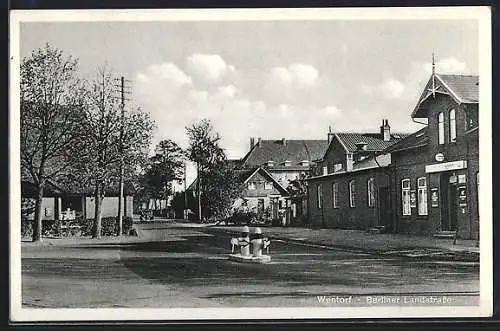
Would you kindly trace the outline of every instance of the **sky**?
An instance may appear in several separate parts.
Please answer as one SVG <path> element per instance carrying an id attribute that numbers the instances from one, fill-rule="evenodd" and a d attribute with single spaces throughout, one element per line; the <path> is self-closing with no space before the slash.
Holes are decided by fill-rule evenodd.
<path id="1" fill-rule="evenodd" d="M 241 158 L 248 151 L 250 136 L 265 139 L 326 139 L 329 127 L 335 132 L 377 132 L 383 118 L 387 118 L 393 132 L 414 132 L 422 126 L 411 121 L 410 115 L 431 72 L 431 59 L 434 51 L 437 73 L 478 74 L 478 29 L 477 20 L 443 20 L 416 20 L 232 21 L 102 22 L 68 22 L 20 23 L 20 53 L 21 59 L 48 43 L 79 59 L 79 72 L 85 77 L 93 77 L 99 67 L 104 65 L 130 80 L 129 107 L 138 107 L 151 114 L 157 125 L 154 135 L 154 144 L 163 139 L 172 139 L 182 147 L 187 147 L 186 128 L 204 118 L 210 119 L 222 138 L 221 143 L 229 158 Z M 195 177 L 191 167 L 188 172 L 188 183 Z"/>

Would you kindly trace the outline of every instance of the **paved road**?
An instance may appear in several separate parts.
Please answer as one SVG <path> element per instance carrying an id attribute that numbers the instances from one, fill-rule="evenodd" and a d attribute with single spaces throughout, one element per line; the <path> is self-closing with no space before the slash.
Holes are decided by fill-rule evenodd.
<path id="1" fill-rule="evenodd" d="M 27 307 L 172 307 L 313 306 L 340 305 L 338 298 L 346 300 L 353 295 L 352 305 L 368 305 L 378 299 L 377 304 L 388 295 L 394 295 L 402 302 L 419 302 L 431 296 L 440 298 L 445 295 L 448 304 L 478 304 L 479 268 L 475 263 L 404 260 L 400 258 L 382 258 L 377 256 L 337 250 L 328 250 L 274 241 L 271 247 L 272 262 L 264 265 L 246 264 L 229 261 L 227 255 L 230 249 L 229 236 L 197 228 L 189 228 L 166 224 L 157 224 L 141 227 L 140 235 L 162 241 L 139 242 L 124 244 L 105 244 L 101 243 L 69 246 L 33 246 L 25 245 L 22 249 L 23 304 Z"/>

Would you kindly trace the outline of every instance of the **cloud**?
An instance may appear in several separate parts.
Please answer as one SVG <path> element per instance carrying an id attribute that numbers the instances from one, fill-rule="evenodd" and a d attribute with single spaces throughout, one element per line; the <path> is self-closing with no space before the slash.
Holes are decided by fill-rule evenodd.
<path id="1" fill-rule="evenodd" d="M 405 85 L 400 81 L 394 78 L 390 78 L 377 85 L 368 85 L 364 84 L 360 87 L 364 93 L 371 96 L 377 95 L 381 95 L 386 98 L 391 99 L 395 99 L 401 96 L 405 89 Z"/>
<path id="2" fill-rule="evenodd" d="M 267 79 L 267 85 L 272 89 L 282 89 L 299 88 L 304 89 L 313 87 L 318 79 L 319 73 L 317 69 L 311 65 L 298 63 L 293 63 L 288 68 L 282 67 L 274 67 L 270 69 Z"/>
<path id="3" fill-rule="evenodd" d="M 232 65 L 228 65 L 220 55 L 214 54 L 199 54 L 197 53 L 190 56 L 186 59 L 186 69 L 190 74 L 204 82 L 213 83 L 218 81 L 229 72 L 234 72 L 236 68 Z"/>
<path id="4" fill-rule="evenodd" d="M 144 72 L 139 72 L 137 75 L 137 80 L 144 84 L 155 84 L 159 83 L 165 87 L 177 89 L 185 85 L 192 85 L 192 78 L 185 73 L 173 63 L 169 62 L 164 63 L 151 65 L 144 70 Z"/>
<path id="5" fill-rule="evenodd" d="M 464 74 L 469 72 L 469 70 L 466 63 L 461 61 L 455 57 L 448 57 L 437 61 L 435 65 L 437 73 L 460 74 Z M 432 69 L 432 63 L 426 63 L 422 65 L 427 73 L 431 73 Z"/>

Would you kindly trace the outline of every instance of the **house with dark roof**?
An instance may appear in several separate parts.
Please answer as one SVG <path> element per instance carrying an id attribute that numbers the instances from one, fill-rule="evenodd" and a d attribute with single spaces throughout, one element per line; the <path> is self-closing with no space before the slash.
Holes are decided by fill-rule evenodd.
<path id="1" fill-rule="evenodd" d="M 251 198 L 253 189 L 259 187 L 259 183 L 270 189 L 272 185 L 277 184 L 279 188 L 276 193 L 267 192 L 269 193 L 265 198 L 263 195 L 266 191 L 260 192 L 258 210 L 264 209 L 265 210 L 270 209 L 272 219 L 283 218 L 283 223 L 289 224 L 307 215 L 307 200 L 302 197 L 293 197 L 286 191 L 291 182 L 309 175 L 316 159 L 320 158 L 323 154 L 328 145 L 328 140 L 289 140 L 285 138 L 274 140 L 267 140 L 250 138 L 249 152 L 241 159 L 239 169 L 261 169 L 273 179 L 264 184 L 260 178 L 248 177 L 246 181 L 248 187 L 242 192 L 245 199 Z"/>
<path id="2" fill-rule="evenodd" d="M 391 154 L 394 177 L 395 196 L 394 201 L 394 222 L 397 232 L 410 234 L 429 235 L 440 237 L 455 237 L 466 239 L 479 239 L 479 202 L 478 198 L 479 184 L 479 150 L 478 145 L 479 77 L 472 75 L 443 75 L 433 72 L 420 96 L 411 116 L 416 121 L 427 123 L 427 126 L 384 151 Z"/>
<path id="3" fill-rule="evenodd" d="M 471 75 L 441 75 L 432 73 L 410 117 L 426 126 L 411 134 L 392 134 L 387 120 L 383 120 L 379 134 L 329 133 L 329 146 L 323 157 L 318 161 L 313 177 L 308 179 L 309 216 L 313 224 L 329 227 L 369 229 L 414 235 L 479 239 L 479 211 L 478 207 L 479 177 L 478 129 L 479 77 Z"/>
<path id="4" fill-rule="evenodd" d="M 392 133 L 387 119 L 383 119 L 379 132 L 373 133 L 328 133 L 329 144 L 323 156 L 316 161 L 316 166 L 313 171 L 313 176 L 308 179 L 308 187 L 309 217 L 313 226 L 354 229 L 366 229 L 379 226 L 384 226 L 389 220 L 384 214 L 387 201 L 379 199 L 379 195 L 385 195 L 390 185 L 390 178 L 387 174 L 388 167 L 391 163 L 391 155 L 380 153 L 387 148 L 401 141 L 408 134 Z"/>
<path id="5" fill-rule="evenodd" d="M 95 200 L 92 188 L 88 187 L 82 188 L 76 188 L 69 185 L 65 185 L 51 181 L 48 181 L 44 190 L 44 195 L 42 201 L 42 220 L 62 220 L 63 218 L 72 219 L 79 217 L 84 217 L 88 219 L 94 218 L 95 208 Z M 102 202 L 102 217 L 116 217 L 118 212 L 119 188 L 116 186 L 107 189 L 106 194 Z M 130 183 L 125 183 L 124 188 L 124 202 L 122 206 L 124 212 L 123 215 L 127 217 L 132 217 L 133 211 L 133 199 L 135 191 L 133 187 Z M 35 199 L 37 195 L 35 184 L 28 180 L 23 180 L 21 183 L 21 197 L 27 199 Z M 34 213 L 26 216 L 28 220 L 34 220 Z"/>

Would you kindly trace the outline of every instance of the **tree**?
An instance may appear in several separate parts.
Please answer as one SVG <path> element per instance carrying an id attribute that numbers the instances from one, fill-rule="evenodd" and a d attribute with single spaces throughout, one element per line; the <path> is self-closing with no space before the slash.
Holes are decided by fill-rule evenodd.
<path id="1" fill-rule="evenodd" d="M 189 159 L 197 164 L 196 194 L 198 201 L 198 217 L 200 221 L 203 216 L 208 217 L 226 217 L 234 201 L 239 194 L 239 183 L 233 170 L 228 163 L 224 150 L 219 146 L 220 136 L 214 129 L 210 121 L 204 118 L 202 121 L 190 127 L 186 128 L 190 144 L 187 150 Z"/>
<path id="2" fill-rule="evenodd" d="M 240 186 L 241 184 L 233 169 L 229 166 L 228 162 L 224 160 L 219 162 L 214 166 L 204 172 L 201 190 L 203 193 L 202 200 L 202 204 L 205 208 L 205 213 L 207 217 L 215 217 L 222 219 L 228 218 L 235 200 L 240 196 L 241 190 Z"/>
<path id="3" fill-rule="evenodd" d="M 150 158 L 143 179 L 144 197 L 148 199 L 166 199 L 173 194 L 172 185 L 174 181 L 180 181 L 183 179 L 184 171 L 184 166 L 185 152 L 173 141 L 169 139 L 158 142 L 155 150 L 155 155 Z"/>
<path id="4" fill-rule="evenodd" d="M 128 110 L 125 115 L 121 117 L 121 109 L 115 88 L 115 78 L 112 73 L 104 68 L 100 68 L 96 79 L 91 82 L 88 91 L 88 103 L 85 109 L 85 119 L 84 123 L 85 133 L 82 137 L 79 152 L 75 157 L 76 168 L 81 185 L 86 186 L 90 185 L 94 188 L 95 214 L 92 234 L 92 238 L 101 238 L 102 203 L 107 189 L 119 183 L 121 155 L 123 152 L 124 168 L 124 179 L 132 177 L 139 166 L 145 162 L 150 144 L 152 130 L 154 126 L 148 115 L 139 109 L 135 111 Z M 123 123 L 123 136 L 120 135 L 120 128 Z"/>
<path id="5" fill-rule="evenodd" d="M 222 148 L 217 144 L 220 140 L 220 136 L 214 129 L 211 123 L 208 119 L 203 119 L 198 123 L 186 128 L 189 141 L 189 146 L 187 150 L 188 158 L 192 161 L 196 163 L 197 171 L 196 193 L 198 201 L 198 217 L 201 222 L 202 219 L 201 188 L 202 183 L 207 172 L 217 164 L 226 160 L 226 156 Z"/>
<path id="6" fill-rule="evenodd" d="M 36 187 L 37 191 L 34 222 L 33 241 L 42 241 L 42 203 L 45 186 L 48 180 L 55 179 L 67 172 L 71 164 L 71 155 L 74 150 L 75 144 L 80 138 L 84 99 L 83 84 L 77 74 L 77 61 L 70 56 L 65 56 L 63 52 L 46 44 L 44 48 L 33 52 L 29 58 L 24 58 L 21 63 L 20 104 L 20 122 L 21 164 L 22 170 L 28 173 Z"/>

